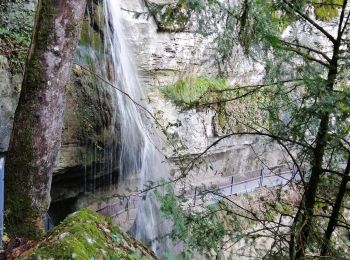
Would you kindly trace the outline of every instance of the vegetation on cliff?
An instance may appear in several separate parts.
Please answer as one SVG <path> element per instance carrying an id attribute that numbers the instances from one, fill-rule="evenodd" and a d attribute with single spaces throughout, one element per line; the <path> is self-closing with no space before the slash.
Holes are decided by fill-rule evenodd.
<path id="1" fill-rule="evenodd" d="M 245 0 L 235 6 L 226 5 L 218 1 L 208 1 L 209 5 L 198 5 L 196 13 L 201 19 L 197 27 L 203 34 L 215 37 L 219 52 L 218 63 L 220 73 L 236 61 L 232 59 L 234 47 L 239 44 L 250 59 L 264 64 L 266 74 L 261 84 L 238 86 L 239 91 L 233 91 L 228 99 L 225 95 L 212 95 L 212 98 L 200 104 L 201 107 L 214 108 L 220 114 L 223 107 L 233 100 L 238 100 L 249 105 L 251 96 L 263 96 L 258 107 L 268 119 L 267 125 L 256 119 L 254 114 L 241 117 L 234 113 L 226 113 L 226 118 L 234 118 L 240 127 L 229 127 L 195 159 L 199 158 L 220 142 L 235 136 L 262 136 L 279 146 L 289 156 L 285 159 L 296 167 L 300 181 L 293 180 L 302 194 L 293 210 L 286 213 L 284 209 L 288 199 L 279 195 L 274 203 L 265 203 L 267 212 L 278 210 L 279 219 L 263 216 L 259 212 L 244 208 L 246 214 L 241 214 L 235 209 L 243 209 L 232 200 L 223 197 L 234 209 L 221 208 L 220 211 L 239 218 L 243 222 L 248 219 L 262 225 L 260 233 L 256 231 L 235 241 L 233 237 L 223 234 L 221 240 L 216 237 L 212 241 L 237 243 L 244 240 L 252 247 L 257 237 L 268 236 L 273 246 L 256 257 L 288 257 L 292 259 L 304 259 L 308 257 L 328 257 L 341 258 L 346 256 L 349 252 L 344 235 L 350 227 L 348 219 L 348 187 L 350 171 L 349 112 L 348 108 L 350 103 L 348 92 L 349 86 L 348 75 L 349 71 L 348 50 L 350 22 L 349 2 L 345 0 L 341 1 L 321 1 L 317 2 L 284 0 L 278 1 L 255 1 Z M 218 213 L 209 208 L 201 220 L 211 224 L 210 217 Z M 187 227 L 195 227 L 199 220 L 191 215 L 186 221 Z M 193 159 L 184 169 L 182 175 L 186 175 L 195 163 Z M 195 239 L 189 242 L 194 247 L 202 248 L 203 244 Z M 213 223 L 212 229 L 218 227 L 217 222 Z M 200 233 L 201 229 L 191 233 Z M 283 187 L 278 189 L 280 195 Z M 284 17 L 282 25 L 280 17 Z M 167 95 L 175 100 L 174 96 Z"/>
<path id="2" fill-rule="evenodd" d="M 163 87 L 162 91 L 166 97 L 170 99 L 176 104 L 181 107 L 188 108 L 192 107 L 199 103 L 207 100 L 212 97 L 213 93 L 218 90 L 223 90 L 228 88 L 227 80 L 223 79 L 212 79 L 201 77 L 193 78 L 184 79 L 180 80 L 174 84 Z"/>
<path id="3" fill-rule="evenodd" d="M 10 68 L 12 73 L 23 73 L 27 51 L 29 47 L 32 33 L 35 1 L 28 1 L 21 0 L 11 1 L 5 0 L 0 2 L 0 12 L 2 16 L 0 20 L 0 55 L 7 57 L 10 63 Z"/>

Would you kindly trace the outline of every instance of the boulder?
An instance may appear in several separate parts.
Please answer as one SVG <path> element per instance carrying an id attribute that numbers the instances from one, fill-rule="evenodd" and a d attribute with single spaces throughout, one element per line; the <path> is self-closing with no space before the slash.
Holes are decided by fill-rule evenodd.
<path id="1" fill-rule="evenodd" d="M 22 253 L 18 259 L 156 259 L 154 253 L 139 242 L 112 224 L 110 220 L 88 209 L 83 209 L 68 216 L 61 224 L 54 228 L 40 241 L 33 247 Z"/>

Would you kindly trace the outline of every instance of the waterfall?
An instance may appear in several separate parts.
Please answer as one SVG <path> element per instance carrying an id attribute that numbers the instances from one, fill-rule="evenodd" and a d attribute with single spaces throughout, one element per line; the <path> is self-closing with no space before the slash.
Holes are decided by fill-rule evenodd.
<path id="1" fill-rule="evenodd" d="M 154 182 L 161 177 L 165 178 L 167 173 L 166 167 L 161 162 L 162 158 L 160 154 L 153 144 L 158 143 L 147 129 L 151 129 L 151 122 L 148 122 L 144 110 L 134 103 L 136 102 L 146 108 L 145 97 L 138 79 L 135 66 L 132 62 L 132 53 L 129 48 L 121 18 L 122 17 L 120 0 L 104 0 L 104 11 L 106 28 L 105 33 L 105 45 L 106 53 L 111 56 L 112 63 L 114 70 L 114 84 L 125 93 L 117 92 L 117 99 L 119 112 L 120 136 L 120 148 L 119 161 L 120 175 L 118 185 L 118 191 L 125 191 L 125 187 L 136 181 L 140 190 L 144 189 L 151 181 Z M 136 238 L 148 244 L 155 252 L 159 254 L 166 249 L 167 242 L 163 239 L 157 239 L 164 236 L 164 232 L 170 231 L 167 228 L 168 224 L 161 220 L 159 207 L 152 192 L 147 192 L 143 197 L 138 208 L 136 219 L 133 227 L 131 231 Z"/>

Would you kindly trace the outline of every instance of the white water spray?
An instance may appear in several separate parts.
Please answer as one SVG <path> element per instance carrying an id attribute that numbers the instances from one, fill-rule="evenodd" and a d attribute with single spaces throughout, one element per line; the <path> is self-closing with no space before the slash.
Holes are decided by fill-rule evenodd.
<path id="1" fill-rule="evenodd" d="M 106 25 L 106 52 L 111 55 L 114 71 L 114 84 L 133 99 L 133 101 L 123 93 L 117 92 L 118 99 L 120 134 L 120 146 L 121 146 L 119 159 L 120 171 L 120 177 L 118 190 L 123 190 L 123 186 L 126 186 L 133 182 L 137 181 L 141 190 L 152 181 L 153 182 L 161 177 L 165 178 L 167 175 L 166 167 L 161 163 L 161 156 L 152 143 L 158 140 L 152 140 L 146 128 L 147 124 L 144 111 L 133 102 L 134 101 L 145 106 L 144 95 L 138 79 L 136 70 L 134 65 L 131 61 L 132 59 L 125 35 L 121 18 L 122 16 L 120 4 L 120 0 L 105 0 L 104 5 L 104 10 Z M 132 232 L 136 238 L 141 240 L 149 244 L 155 252 L 159 254 L 166 249 L 166 239 L 158 239 L 168 231 L 167 225 L 160 217 L 159 208 L 152 192 L 146 194 L 138 207 L 138 211 Z"/>

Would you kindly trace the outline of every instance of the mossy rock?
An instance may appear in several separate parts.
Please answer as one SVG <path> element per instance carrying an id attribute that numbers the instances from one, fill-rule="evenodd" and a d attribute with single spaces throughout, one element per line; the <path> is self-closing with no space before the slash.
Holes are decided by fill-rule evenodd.
<path id="1" fill-rule="evenodd" d="M 151 15 L 153 16 L 158 27 L 158 30 L 162 32 L 179 32 L 184 31 L 186 27 L 190 20 L 191 13 L 186 1 L 185 0 L 181 0 L 176 3 L 166 4 L 158 4 L 148 0 L 145 0 L 146 4 L 149 10 Z"/>
<path id="2" fill-rule="evenodd" d="M 103 216 L 88 209 L 83 209 L 70 215 L 58 226 L 51 231 L 38 243 L 36 247 L 23 253 L 20 259 L 80 259 L 82 260 L 91 259 L 156 259 L 154 253 L 148 249 L 139 242 L 128 235 L 112 224 L 110 220 Z"/>
<path id="3" fill-rule="evenodd" d="M 83 21 L 82 26 L 80 41 L 80 45 L 85 46 L 89 46 L 93 49 L 98 52 L 103 52 L 104 46 L 104 27 L 105 29 L 103 6 L 102 2 L 98 1 L 96 3 L 89 1 L 85 17 Z"/>
<path id="4" fill-rule="evenodd" d="M 11 72 L 15 74 L 19 73 L 22 74 L 24 70 L 24 65 L 31 40 L 33 23 L 35 14 L 36 0 L 0 0 L 0 54 L 6 56 L 9 62 Z"/>

